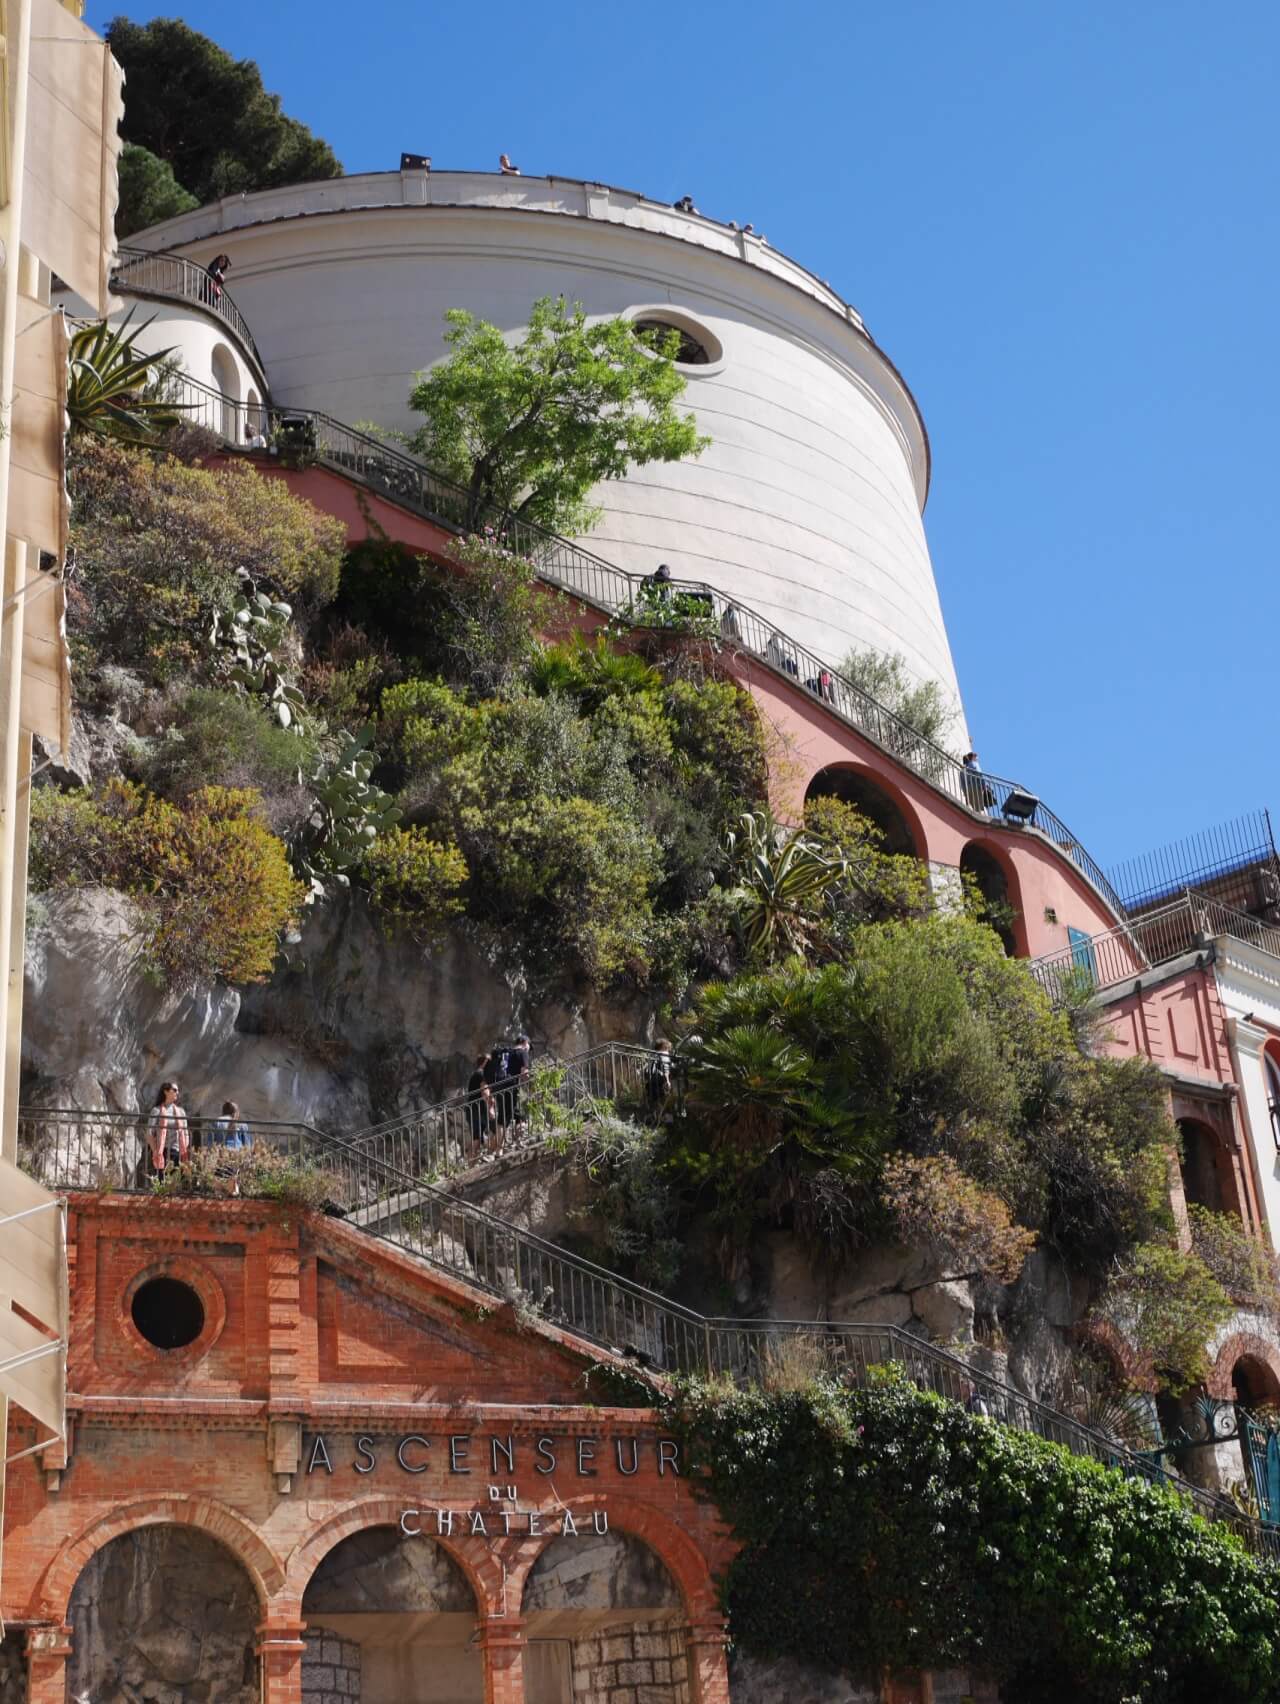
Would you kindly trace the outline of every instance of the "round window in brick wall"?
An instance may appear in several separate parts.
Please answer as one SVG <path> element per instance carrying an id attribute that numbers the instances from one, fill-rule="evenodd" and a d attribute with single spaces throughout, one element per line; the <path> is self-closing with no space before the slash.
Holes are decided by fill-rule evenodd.
<path id="1" fill-rule="evenodd" d="M 131 1305 L 131 1318 L 140 1335 L 154 1347 L 164 1350 L 182 1349 L 195 1342 L 205 1327 L 205 1311 L 203 1303 L 194 1287 L 172 1276 L 159 1276 L 147 1280 L 134 1293 Z"/>
<path id="2" fill-rule="evenodd" d="M 184 1256 L 167 1256 L 135 1271 L 122 1285 L 117 1304 L 119 1327 L 135 1351 L 159 1364 L 190 1366 L 216 1344 L 226 1324 L 227 1300 L 221 1284 L 205 1262 Z"/>

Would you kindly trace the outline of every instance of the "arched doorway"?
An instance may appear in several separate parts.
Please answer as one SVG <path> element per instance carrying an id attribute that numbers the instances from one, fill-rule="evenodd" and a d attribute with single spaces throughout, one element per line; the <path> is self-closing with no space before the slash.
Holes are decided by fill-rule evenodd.
<path id="1" fill-rule="evenodd" d="M 234 444 L 243 441 L 243 432 L 239 424 L 240 410 L 238 406 L 241 394 L 239 370 L 234 357 L 226 346 L 220 343 L 214 346 L 211 362 L 213 387 L 222 393 L 221 420 L 221 433 L 224 439 Z"/>
<path id="2" fill-rule="evenodd" d="M 246 394 L 246 434 L 251 435 L 261 433 L 265 435 L 264 418 L 259 394 L 251 385 Z"/>
<path id="3" fill-rule="evenodd" d="M 1252 1489 L 1264 1518 L 1274 1521 L 1280 1513 L 1280 1439 L 1275 1435 L 1280 1419 L 1280 1381 L 1272 1367 L 1258 1357 L 1244 1354 L 1235 1363 L 1231 1373 L 1232 1396 L 1235 1403 L 1240 1450 L 1246 1484 Z"/>
<path id="4" fill-rule="evenodd" d="M 988 848 L 977 842 L 969 842 L 961 854 L 960 868 L 962 876 L 971 878 L 986 907 L 986 920 L 999 937 L 1009 957 L 1018 956 L 1019 950 L 1015 933 L 1015 922 L 1019 915 L 1014 892 L 1004 866 Z"/>
<path id="5" fill-rule="evenodd" d="M 1182 1144 L 1181 1173 L 1186 1202 L 1216 1212 L 1230 1212 L 1242 1216 L 1229 1156 L 1217 1134 L 1210 1125 L 1194 1118 L 1181 1118 L 1177 1122 Z"/>
<path id="6" fill-rule="evenodd" d="M 866 771 L 839 765 L 833 765 L 820 770 L 809 783 L 805 796 L 805 803 L 818 798 L 833 797 L 851 805 L 876 826 L 883 836 L 882 850 L 887 853 L 919 858 L 923 856 L 923 846 L 901 806 L 891 793 Z"/>
<path id="7" fill-rule="evenodd" d="M 351 1535 L 328 1552 L 314 1573 L 303 1596 L 303 1615 L 308 1627 L 303 1665 L 302 1704 L 320 1704 L 339 1691 L 330 1678 L 341 1667 L 346 1696 L 358 1696 L 362 1704 L 483 1704 L 484 1688 L 482 1657 L 476 1640 L 477 1608 L 474 1593 L 460 1566 L 442 1545 L 427 1536 L 407 1537 L 391 1526 L 376 1526 Z"/>
<path id="8" fill-rule="evenodd" d="M 689 1669 L 681 1594 L 666 1566 L 650 1547 L 629 1533 L 615 1531 L 555 1539 L 540 1552 L 527 1577 L 522 1606 L 526 1635 L 526 1704 L 555 1704 L 585 1696 L 614 1696 L 613 1689 L 636 1684 L 647 1704 L 683 1704 L 689 1695 Z"/>
<path id="9" fill-rule="evenodd" d="M 1272 1138 L 1276 1148 L 1280 1151 L 1280 1044 L 1270 1041 L 1264 1047 L 1263 1058 L 1264 1077 Z"/>
<path id="10" fill-rule="evenodd" d="M 72 1627 L 72 1652 L 68 1666 L 68 1696 L 99 1701 L 169 1697 L 232 1704 L 258 1704 L 260 1693 L 255 1645 L 262 1610 L 255 1585 L 239 1560 L 218 1541 L 191 1525 L 140 1526 L 109 1541 L 86 1563 L 71 1594 L 67 1617 Z"/>

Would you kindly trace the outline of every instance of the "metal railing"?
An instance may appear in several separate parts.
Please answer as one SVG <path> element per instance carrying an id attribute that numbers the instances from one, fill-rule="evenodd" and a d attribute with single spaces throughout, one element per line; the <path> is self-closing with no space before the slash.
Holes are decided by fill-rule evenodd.
<path id="1" fill-rule="evenodd" d="M 555 1065 L 549 1073 L 536 1070 L 530 1083 L 492 1087 L 489 1098 L 463 1091 L 433 1105 L 393 1118 L 350 1137 L 351 1146 L 408 1176 L 431 1181 L 473 1169 L 484 1156 L 527 1154 L 545 1148 L 565 1126 L 556 1120 L 559 1113 L 578 1117 L 600 1102 L 629 1112 L 647 1105 L 651 1072 L 660 1057 L 654 1050 L 624 1043 L 608 1043 Z M 680 1086 L 673 1078 L 672 1095 Z"/>
<path id="2" fill-rule="evenodd" d="M 1186 889 L 1209 889 L 1228 904 L 1251 903 L 1259 888 L 1259 878 L 1265 872 L 1272 898 L 1280 898 L 1280 857 L 1277 853 L 1269 811 L 1261 809 L 1114 865 L 1109 873 L 1128 910 L 1136 910 L 1156 905 Z"/>
<path id="3" fill-rule="evenodd" d="M 475 1288 L 660 1374 L 693 1373 L 750 1383 L 778 1369 L 825 1370 L 854 1384 L 868 1381 L 874 1368 L 895 1364 L 916 1384 L 1001 1422 L 1148 1481 L 1166 1484 L 1186 1496 L 1198 1514 L 1229 1525 L 1262 1554 L 1280 1557 L 1278 1531 L 1245 1517 L 1231 1501 L 1192 1486 L 1158 1464 L 898 1327 L 824 1322 L 707 1318 L 394 1167 L 364 1146 L 298 1124 L 253 1122 L 254 1139 L 321 1177 L 328 1210 Z M 150 1191 L 144 1175 L 148 1115 L 28 1108 L 19 1109 L 19 1158 L 27 1170 L 54 1189 Z M 203 1132 L 212 1121 L 196 1119 L 191 1126 Z"/>
<path id="4" fill-rule="evenodd" d="M 1217 935 L 1241 940 L 1280 959 L 1280 929 L 1190 889 L 1173 902 L 1133 918 L 1130 922 L 1027 962 L 1029 970 L 1054 1003 L 1060 1002 L 1071 991 L 1096 992 L 1138 977 L 1145 971 L 1200 948 Z"/>
<path id="5" fill-rule="evenodd" d="M 660 591 L 646 578 L 625 572 L 567 540 L 506 511 L 487 511 L 475 521 L 468 492 L 405 452 L 314 410 L 253 407 L 179 374 L 168 391 L 190 419 L 243 449 L 248 426 L 287 462 L 320 465 L 349 477 L 389 500 L 456 532 L 469 525 L 487 525 L 506 548 L 534 562 L 541 580 L 637 627 L 687 628 L 714 636 L 716 641 L 810 694 L 834 715 L 974 817 L 1041 834 L 1072 860 L 1119 917 L 1125 910 L 1100 867 L 1051 809 L 1036 797 L 1026 818 L 1011 815 L 1007 807 L 1021 785 L 996 775 L 970 771 L 953 755 L 929 740 L 776 626 L 704 582 L 672 581 Z"/>
<path id="6" fill-rule="evenodd" d="M 204 268 L 183 257 L 123 246 L 118 249 L 118 258 L 111 282 L 112 289 L 143 296 L 169 298 L 193 303 L 218 316 L 232 331 L 264 375 L 265 367 L 247 323 L 224 284 L 219 290 Z"/>

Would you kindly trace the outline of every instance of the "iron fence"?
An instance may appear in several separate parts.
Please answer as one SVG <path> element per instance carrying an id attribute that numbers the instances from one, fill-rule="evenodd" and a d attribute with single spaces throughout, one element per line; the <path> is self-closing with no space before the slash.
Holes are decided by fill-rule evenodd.
<path id="1" fill-rule="evenodd" d="M 1171 844 L 1115 864 L 1109 874 L 1128 911 L 1143 910 L 1166 901 L 1172 895 L 1187 889 L 1208 889 L 1220 900 L 1238 909 L 1261 909 L 1280 907 L 1280 858 L 1277 854 L 1269 812 L 1263 809 L 1199 832 Z"/>
<path id="2" fill-rule="evenodd" d="M 651 1076 L 660 1058 L 654 1050 L 625 1043 L 607 1043 L 565 1062 L 557 1061 L 536 1068 L 530 1082 L 492 1086 L 488 1094 L 460 1092 L 437 1103 L 378 1124 L 349 1138 L 352 1146 L 404 1174 L 431 1181 L 474 1168 L 484 1158 L 534 1151 L 555 1140 L 565 1127 L 561 1114 L 580 1115 L 602 1102 L 625 1111 L 639 1110 L 651 1099 Z M 672 1078 L 671 1098 L 679 1094 L 679 1082 Z"/>
<path id="3" fill-rule="evenodd" d="M 205 269 L 181 256 L 161 254 L 130 247 L 121 247 L 111 282 L 112 289 L 142 296 L 168 298 L 194 303 L 215 314 L 225 322 L 264 374 L 265 367 L 247 323 L 225 286 L 217 287 Z"/>
<path id="4" fill-rule="evenodd" d="M 1280 929 L 1203 894 L 1188 890 L 1173 902 L 1134 917 L 1118 928 L 1079 940 L 1055 952 L 1027 962 L 1029 970 L 1056 1005 L 1074 991 L 1091 992 L 1111 987 L 1140 976 L 1142 972 L 1202 947 L 1217 935 L 1241 940 L 1280 959 Z"/>

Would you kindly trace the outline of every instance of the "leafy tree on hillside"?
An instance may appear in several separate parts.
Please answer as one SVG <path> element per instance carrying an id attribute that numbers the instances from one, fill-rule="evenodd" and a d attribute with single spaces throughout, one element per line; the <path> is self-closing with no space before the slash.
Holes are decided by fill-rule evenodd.
<path id="1" fill-rule="evenodd" d="M 929 741 L 943 743 L 955 722 L 955 708 L 947 700 L 940 682 L 912 680 L 904 654 L 897 652 L 882 652 L 868 647 L 852 649 L 839 665 L 839 673 Z"/>
<path id="2" fill-rule="evenodd" d="M 119 198 L 116 216 L 116 233 L 122 237 L 193 209 L 200 204 L 177 180 L 169 163 L 142 146 L 128 142 L 121 150 L 118 167 L 118 186 Z"/>
<path id="3" fill-rule="evenodd" d="M 342 166 L 330 147 L 303 124 L 281 112 L 280 97 L 265 91 L 258 66 L 251 60 L 236 61 L 217 44 L 177 19 L 158 19 L 142 26 L 119 16 L 108 25 L 107 41 L 126 74 L 124 138 L 170 168 L 175 187 L 203 203 L 227 195 L 342 175 Z M 118 234 L 126 235 L 144 223 L 182 210 L 160 195 L 168 186 L 147 162 L 135 156 L 122 165 Z"/>
<path id="4" fill-rule="evenodd" d="M 556 532 L 587 532 L 600 515 L 586 500 L 596 483 L 622 477 L 633 467 L 697 455 L 709 440 L 699 437 L 693 415 L 676 412 L 686 383 L 674 365 L 679 333 L 642 345 L 629 321 L 621 317 L 589 324 L 583 306 L 544 296 L 533 304 L 527 329 L 517 343 L 508 343 L 500 329 L 460 308 L 448 311 L 450 357 L 419 376 L 409 403 L 425 420 L 410 443 L 433 467 L 468 488 L 467 531 L 478 531 L 491 508 L 511 511 Z"/>

